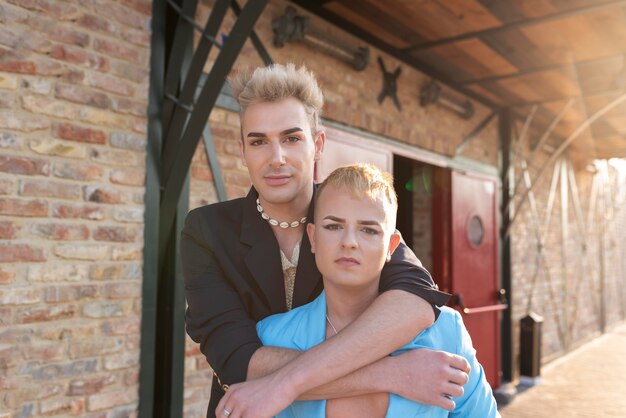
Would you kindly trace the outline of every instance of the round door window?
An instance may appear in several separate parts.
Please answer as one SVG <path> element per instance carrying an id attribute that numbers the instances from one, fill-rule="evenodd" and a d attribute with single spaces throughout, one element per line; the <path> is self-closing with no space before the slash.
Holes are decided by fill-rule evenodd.
<path id="1" fill-rule="evenodd" d="M 484 230 L 483 223 L 480 217 L 474 214 L 469 220 L 468 224 L 467 229 L 468 238 L 471 244 L 475 246 L 479 246 L 482 242 L 484 237 Z"/>

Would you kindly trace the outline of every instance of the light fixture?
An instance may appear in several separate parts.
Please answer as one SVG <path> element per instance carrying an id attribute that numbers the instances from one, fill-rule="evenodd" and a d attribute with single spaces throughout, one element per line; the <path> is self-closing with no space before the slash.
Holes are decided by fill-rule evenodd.
<path id="1" fill-rule="evenodd" d="M 308 17 L 304 16 L 298 15 L 296 9 L 290 6 L 287 6 L 284 14 L 277 18 L 272 23 L 272 27 L 274 34 L 274 45 L 277 47 L 282 47 L 288 42 L 300 41 L 311 47 L 318 49 L 348 64 L 356 71 L 361 71 L 365 69 L 369 62 L 369 49 L 366 47 L 354 47 L 342 42 L 323 31 L 312 27 Z"/>
<path id="2" fill-rule="evenodd" d="M 472 102 L 469 100 L 462 101 L 446 92 L 442 90 L 439 84 L 432 80 L 423 86 L 420 91 L 420 105 L 423 107 L 433 104 L 439 104 L 456 113 L 461 117 L 465 119 L 470 119 L 474 114 L 474 108 Z"/>

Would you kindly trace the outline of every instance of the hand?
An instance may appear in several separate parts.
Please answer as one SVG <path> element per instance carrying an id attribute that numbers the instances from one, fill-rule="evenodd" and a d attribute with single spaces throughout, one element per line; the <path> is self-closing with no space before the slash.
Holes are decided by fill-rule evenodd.
<path id="1" fill-rule="evenodd" d="M 449 397 L 458 397 L 463 395 L 464 391 L 462 386 L 468 382 L 469 378 L 470 366 L 466 359 L 460 356 L 441 351 L 436 351 L 428 349 L 415 349 L 389 359 L 395 363 L 390 376 L 393 382 L 391 391 L 405 398 L 422 403 L 437 406 L 450 411 L 455 408 L 455 402 Z"/>
<path id="2" fill-rule="evenodd" d="M 296 399 L 299 394 L 290 389 L 294 387 L 284 380 L 286 379 L 277 378 L 274 373 L 264 377 L 237 384 L 231 385 L 217 406 L 216 413 L 216 418 L 239 418 L 243 417 L 248 418 L 269 418 L 273 417 L 292 403 Z M 225 411 L 231 412 L 227 415 Z"/>

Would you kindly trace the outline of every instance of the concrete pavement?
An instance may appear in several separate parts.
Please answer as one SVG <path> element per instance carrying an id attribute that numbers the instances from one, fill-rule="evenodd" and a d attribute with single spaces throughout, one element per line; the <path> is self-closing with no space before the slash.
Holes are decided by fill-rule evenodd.
<path id="1" fill-rule="evenodd" d="M 503 418 L 568 418 L 572 417 L 583 418 L 626 418 L 626 323 L 621 325 L 561 358 L 543 367 L 541 373 L 541 384 L 526 389 L 518 394 L 510 404 L 500 409 Z"/>

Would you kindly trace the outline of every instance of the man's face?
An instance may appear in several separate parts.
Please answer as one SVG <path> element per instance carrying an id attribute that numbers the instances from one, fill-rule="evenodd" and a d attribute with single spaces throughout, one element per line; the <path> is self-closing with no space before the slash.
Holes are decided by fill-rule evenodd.
<path id="1" fill-rule="evenodd" d="M 386 216 L 384 203 L 380 196 L 374 200 L 367 196 L 357 198 L 347 191 L 327 186 L 319 197 L 315 210 L 315 224 L 309 224 L 307 228 L 318 268 L 323 275 L 325 287 L 332 286 L 357 289 L 378 289 L 379 276 L 384 264 L 399 242 L 399 236 L 394 233 L 388 222 L 390 217 Z"/>
<path id="2" fill-rule="evenodd" d="M 321 132 L 312 137 L 311 126 L 303 104 L 295 98 L 288 98 L 273 102 L 261 102 L 250 105 L 246 110 L 242 119 L 243 142 L 241 146 L 242 161 L 247 168 L 253 184 L 265 203 L 276 204 L 288 204 L 300 199 L 310 199 L 312 194 L 312 186 L 314 179 L 314 165 L 321 155 L 325 135 Z"/>

